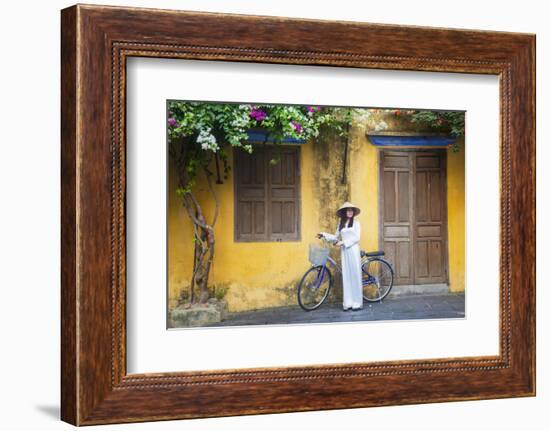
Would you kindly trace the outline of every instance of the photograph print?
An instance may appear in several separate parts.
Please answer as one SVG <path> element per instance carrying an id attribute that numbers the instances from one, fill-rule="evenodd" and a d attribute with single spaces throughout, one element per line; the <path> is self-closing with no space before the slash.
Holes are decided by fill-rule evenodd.
<path id="1" fill-rule="evenodd" d="M 354 322 L 465 318 L 465 112 L 402 108 L 386 108 L 167 100 L 167 218 L 167 328 L 228 327 L 258 325 L 321 324 Z"/>

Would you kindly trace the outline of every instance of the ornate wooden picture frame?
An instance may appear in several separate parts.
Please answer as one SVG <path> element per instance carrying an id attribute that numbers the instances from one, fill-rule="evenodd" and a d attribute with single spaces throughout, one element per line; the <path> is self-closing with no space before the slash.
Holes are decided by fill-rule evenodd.
<path id="1" fill-rule="evenodd" d="M 70 423 L 82 425 L 406 404 L 528 396 L 535 395 L 535 36 L 527 34 L 368 24 L 191 12 L 77 5 L 61 11 L 62 86 L 61 103 L 62 144 L 61 148 L 62 230 L 61 419 Z M 498 75 L 500 84 L 500 312 L 500 354 L 496 356 L 285 367 L 134 374 L 126 372 L 126 234 L 125 230 L 126 152 L 125 118 L 126 82 L 126 60 L 132 56 L 303 65 L 323 65 L 375 69 L 452 72 Z"/>

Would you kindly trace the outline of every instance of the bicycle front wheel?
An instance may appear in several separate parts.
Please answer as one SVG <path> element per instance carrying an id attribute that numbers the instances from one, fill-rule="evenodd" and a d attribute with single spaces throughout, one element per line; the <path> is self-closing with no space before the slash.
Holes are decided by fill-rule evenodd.
<path id="1" fill-rule="evenodd" d="M 377 258 L 366 261 L 362 266 L 362 278 L 363 296 L 366 301 L 371 302 L 375 302 L 383 300 L 389 293 L 393 285 L 393 271 L 391 265 L 383 259 L 375 259 Z"/>
<path id="2" fill-rule="evenodd" d="M 297 297 L 300 307 L 306 311 L 311 311 L 317 309 L 324 301 L 328 296 L 332 283 L 332 276 L 330 270 L 325 266 L 314 266 L 305 273 L 300 282 L 297 291 Z"/>

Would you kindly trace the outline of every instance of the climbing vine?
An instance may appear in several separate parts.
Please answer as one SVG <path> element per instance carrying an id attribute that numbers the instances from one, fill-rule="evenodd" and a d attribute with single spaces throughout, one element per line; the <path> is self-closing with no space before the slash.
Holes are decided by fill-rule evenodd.
<path id="1" fill-rule="evenodd" d="M 171 101 L 168 106 L 168 135 L 170 156 L 175 165 L 178 180 L 177 193 L 192 223 L 194 231 L 194 258 L 190 292 L 190 303 L 204 302 L 209 298 L 208 281 L 215 250 L 215 235 L 214 228 L 218 217 L 220 205 L 214 182 L 220 182 L 228 177 L 230 170 L 228 158 L 230 148 L 238 148 L 251 153 L 254 147 L 248 141 L 248 130 L 257 128 L 262 129 L 276 145 L 289 138 L 306 141 L 319 135 L 320 128 L 324 126 L 331 127 L 338 135 L 345 137 L 349 132 L 354 110 L 350 108 L 253 104 L 233 104 Z M 205 176 L 207 185 L 215 204 L 214 213 L 208 220 L 194 191 L 198 176 L 201 172 Z M 279 156 L 276 151 L 274 157 L 270 162 L 274 164 L 278 162 Z M 197 297 L 195 290 L 199 292 Z"/>

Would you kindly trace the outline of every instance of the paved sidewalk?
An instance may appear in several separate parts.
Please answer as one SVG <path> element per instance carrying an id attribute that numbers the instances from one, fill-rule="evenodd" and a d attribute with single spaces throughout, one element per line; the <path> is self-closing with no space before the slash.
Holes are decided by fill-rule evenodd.
<path id="1" fill-rule="evenodd" d="M 232 313 L 222 322 L 210 326 L 235 326 L 273 324 L 317 323 L 365 321 L 402 320 L 415 319 L 440 319 L 465 318 L 465 294 L 443 294 L 441 295 L 404 295 L 386 298 L 382 303 L 364 303 L 363 310 L 343 312 L 341 304 L 323 304 L 319 309 L 308 312 L 301 309 L 298 305 L 289 307 L 280 307 L 261 310 Z"/>

